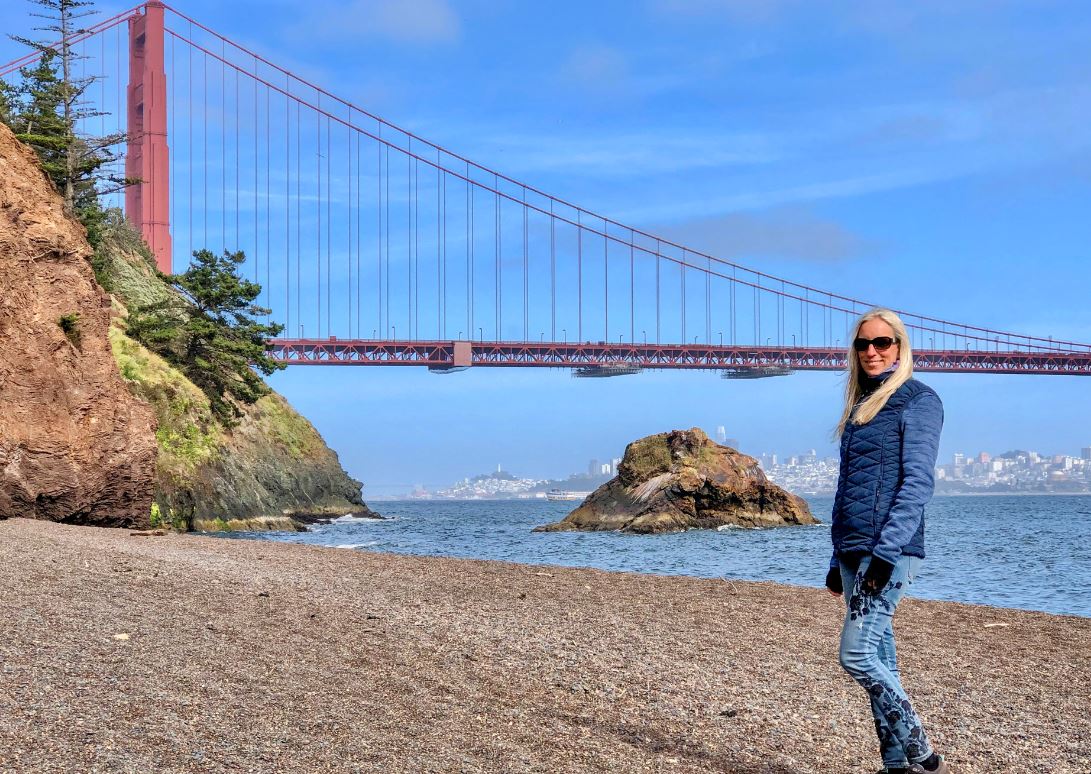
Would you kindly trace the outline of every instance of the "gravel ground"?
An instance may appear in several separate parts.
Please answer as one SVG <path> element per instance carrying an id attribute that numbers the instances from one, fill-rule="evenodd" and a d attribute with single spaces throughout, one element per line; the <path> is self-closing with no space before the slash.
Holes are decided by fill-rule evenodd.
<path id="1" fill-rule="evenodd" d="M 835 664 L 841 604 L 821 590 L 775 585 L 390 555 L 266 542 L 218 540 L 190 535 L 135 536 L 127 532 L 15 519 L 0 523 L 0 772 L 496 772 L 873 772 L 879 764 L 865 695 Z M 1091 619 L 908 599 L 898 614 L 903 679 L 935 742 L 958 774 L 977 772 L 1091 773 Z"/>

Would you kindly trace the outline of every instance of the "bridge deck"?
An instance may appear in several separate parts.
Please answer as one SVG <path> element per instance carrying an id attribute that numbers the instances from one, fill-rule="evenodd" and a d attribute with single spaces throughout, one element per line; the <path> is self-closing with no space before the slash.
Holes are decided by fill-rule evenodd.
<path id="1" fill-rule="evenodd" d="M 624 368 L 620 373 L 641 369 L 698 369 L 735 371 L 744 376 L 748 370 L 755 375 L 780 375 L 799 370 L 839 371 L 846 368 L 846 351 L 825 347 L 772 346 L 663 345 L 657 344 L 455 341 L 402 341 L 363 339 L 349 340 L 333 339 L 276 339 L 269 342 L 269 352 L 275 360 L 294 365 L 423 366 L 442 371 L 472 366 L 511 367 L 556 367 L 581 369 Z M 1072 375 L 1091 375 L 1091 352 L 1042 352 L 955 350 L 918 350 L 914 352 L 915 368 L 920 371 L 937 372 Z"/>

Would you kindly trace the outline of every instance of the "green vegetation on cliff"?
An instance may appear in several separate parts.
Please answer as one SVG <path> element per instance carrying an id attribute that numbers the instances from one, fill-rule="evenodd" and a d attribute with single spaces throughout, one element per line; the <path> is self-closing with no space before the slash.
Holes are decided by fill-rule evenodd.
<path id="1" fill-rule="evenodd" d="M 284 330 L 281 324 L 260 322 L 254 317 L 267 316 L 271 311 L 254 303 L 262 287 L 241 277 L 236 270 L 245 260 L 244 253 L 226 251 L 219 257 L 208 250 L 194 251 L 192 264 L 184 273 L 160 277 L 173 290 L 167 298 L 129 310 L 127 329 L 129 334 L 179 368 L 188 379 L 203 390 L 218 421 L 227 427 L 235 424 L 242 415 L 241 405 L 251 404 L 271 392 L 258 373 L 269 375 L 285 366 L 266 354 L 265 341 Z"/>
<path id="2" fill-rule="evenodd" d="M 100 283 L 113 294 L 115 315 L 110 334 L 111 349 L 120 371 L 131 391 L 152 406 L 158 419 L 156 489 L 153 522 L 181 529 L 233 530 L 294 529 L 293 517 L 326 517 L 369 512 L 360 497 L 360 484 L 347 476 L 312 424 L 292 409 L 282 397 L 269 391 L 250 405 L 240 404 L 237 420 L 225 426 L 218 418 L 208 395 L 173 364 L 128 335 L 126 320 L 132 307 L 169 302 L 175 292 L 156 270 L 150 253 L 119 212 L 107 212 L 103 237 L 93 260 Z"/>

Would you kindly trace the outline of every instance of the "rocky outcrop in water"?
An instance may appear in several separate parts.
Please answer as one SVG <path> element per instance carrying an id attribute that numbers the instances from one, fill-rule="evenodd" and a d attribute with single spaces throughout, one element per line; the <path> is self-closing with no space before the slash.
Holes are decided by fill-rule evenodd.
<path id="1" fill-rule="evenodd" d="M 40 168 L 34 152 L 18 141 L 7 127 L 0 124 L 0 517 L 17 516 L 79 524 L 137 527 L 148 526 L 156 457 L 155 417 L 150 407 L 129 392 L 114 363 L 107 334 L 110 323 L 110 301 L 96 283 L 88 259 L 92 252 L 81 226 L 63 214 L 62 201 Z"/>
<path id="2" fill-rule="evenodd" d="M 713 442 L 699 428 L 652 435 L 629 444 L 615 477 L 592 493 L 579 507 L 560 522 L 539 527 L 534 531 L 611 530 L 639 533 L 657 533 L 731 525 L 743 527 L 767 527 L 818 523 L 803 500 L 770 482 L 754 458 Z"/>

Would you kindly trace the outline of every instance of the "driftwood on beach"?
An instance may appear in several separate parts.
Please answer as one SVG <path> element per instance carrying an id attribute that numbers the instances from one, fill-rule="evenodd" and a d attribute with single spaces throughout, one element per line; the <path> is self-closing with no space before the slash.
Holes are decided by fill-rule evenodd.
<path id="1" fill-rule="evenodd" d="M 770 772 L 784 774 L 871 772 L 878 767 L 870 715 L 862 692 L 836 665 L 842 603 L 816 588 L 391 555 L 297 545 L 170 534 L 149 539 L 128 532 L 13 519 L 0 524 L 0 772 Z M 1091 619 L 909 599 L 897 622 L 903 677 L 938 746 L 960 774 L 1008 771 L 1077 774 L 1091 772 L 1091 720 L 1085 711 L 1091 671 Z"/>

